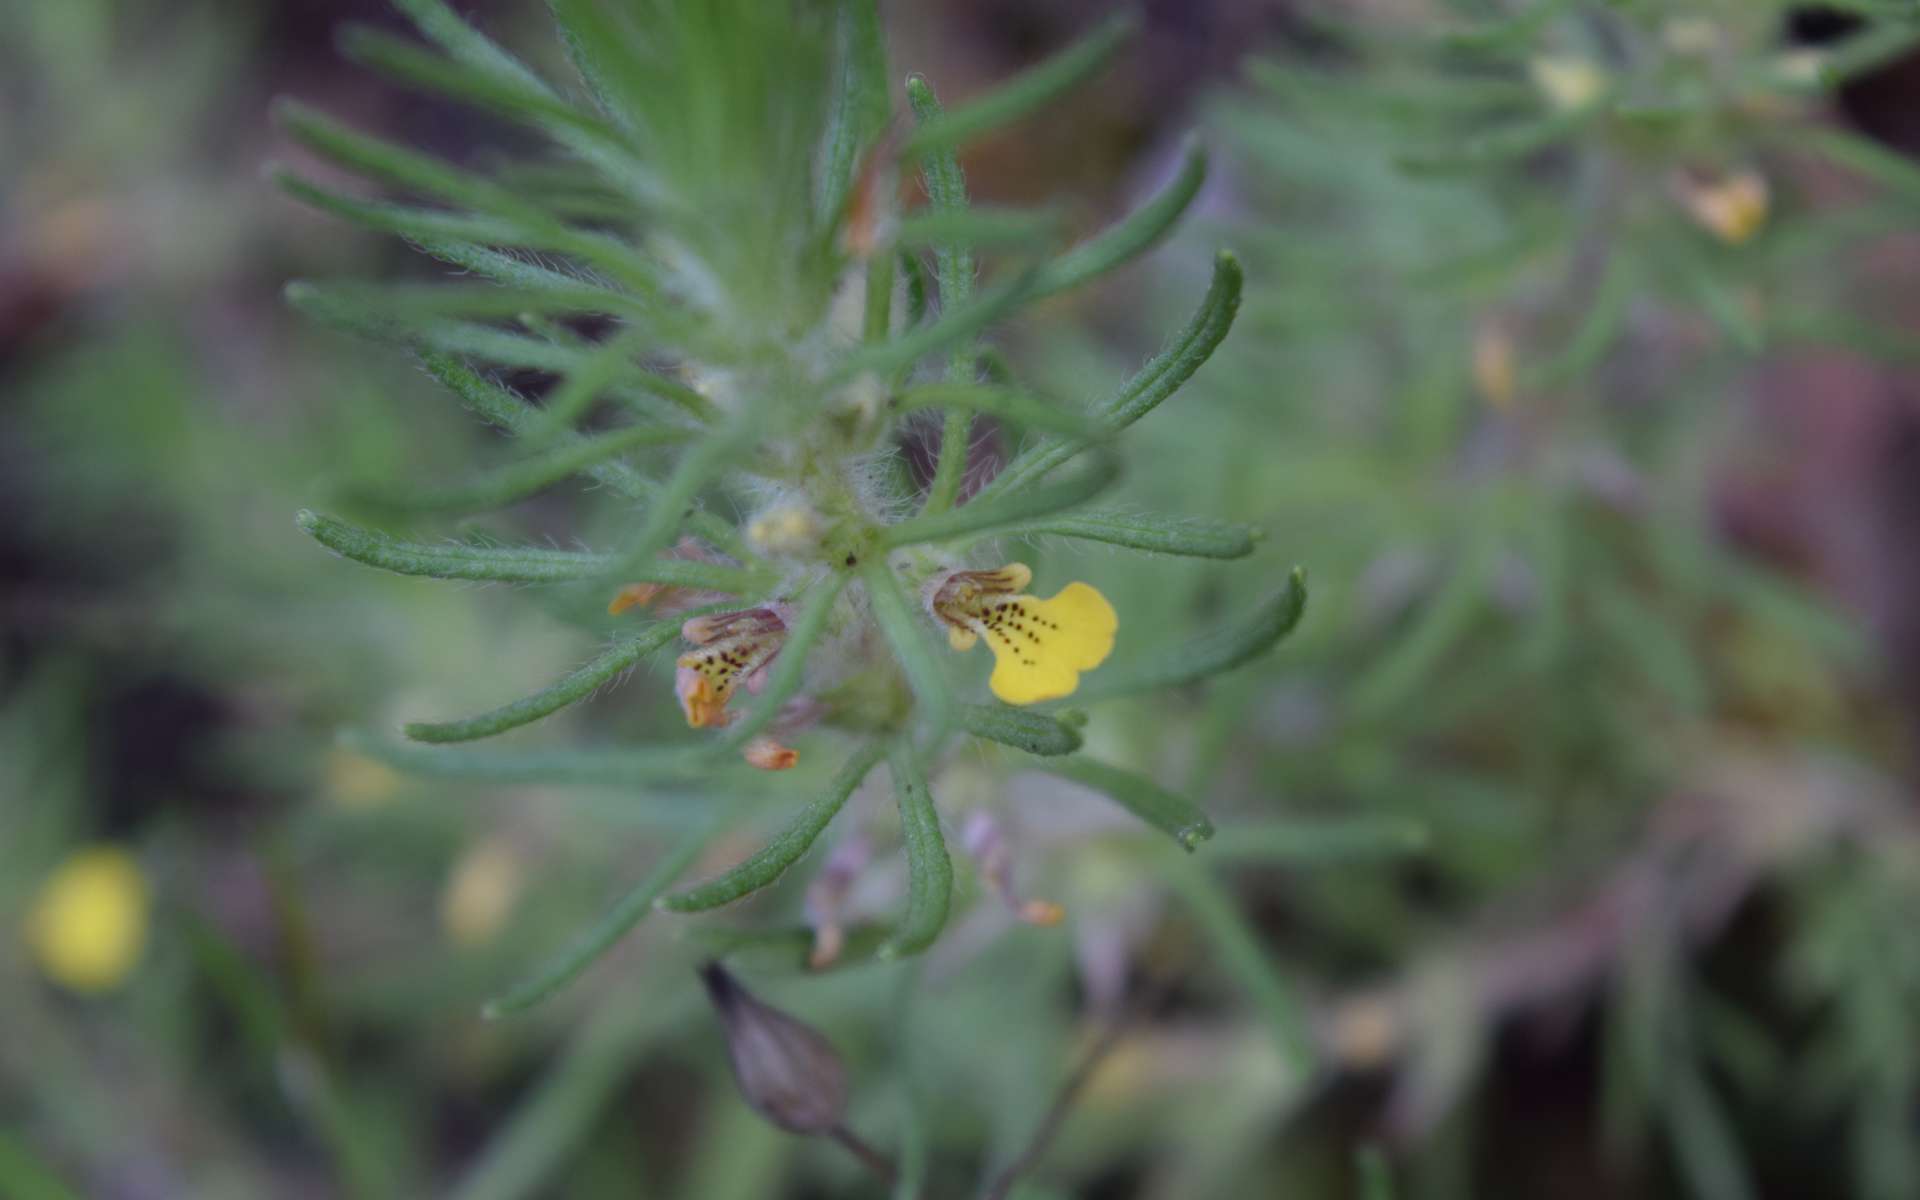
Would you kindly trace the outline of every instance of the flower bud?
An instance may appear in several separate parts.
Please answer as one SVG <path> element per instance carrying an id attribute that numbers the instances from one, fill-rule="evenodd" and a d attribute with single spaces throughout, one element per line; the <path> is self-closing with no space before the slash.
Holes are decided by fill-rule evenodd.
<path id="1" fill-rule="evenodd" d="M 848 1089 L 845 1068 L 833 1045 L 817 1030 L 751 996 L 717 961 L 701 967 L 701 978 L 723 1023 L 732 1071 L 743 1098 L 758 1114 L 781 1129 L 800 1134 L 828 1134 L 841 1125 L 848 1106 Z"/>

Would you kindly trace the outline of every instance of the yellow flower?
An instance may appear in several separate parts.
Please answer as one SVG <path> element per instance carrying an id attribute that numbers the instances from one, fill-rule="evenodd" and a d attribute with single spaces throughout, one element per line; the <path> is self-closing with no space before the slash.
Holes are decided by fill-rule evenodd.
<path id="1" fill-rule="evenodd" d="M 41 970 L 52 980 L 77 992 L 95 993 L 110 990 L 123 982 L 138 961 L 145 944 L 149 913 L 147 882 L 134 858 L 116 846 L 96 846 L 76 852 L 60 865 L 43 885 L 26 918 L 24 933 L 29 947 Z"/>
<path id="2" fill-rule="evenodd" d="M 754 609 L 697 616 L 682 624 L 682 637 L 699 648 L 677 658 L 675 689 L 690 728 L 724 727 L 731 718 L 726 706 L 737 685 L 745 680 L 752 691 L 757 688 L 756 676 L 780 650 L 786 631 L 780 616 L 769 608 Z"/>
<path id="3" fill-rule="evenodd" d="M 509 840 L 496 836 L 483 840 L 465 852 L 454 865 L 441 894 L 440 913 L 443 927 L 454 944 L 468 948 L 490 941 L 504 925 L 522 889 L 524 874 L 521 862 Z"/>
<path id="4" fill-rule="evenodd" d="M 1021 593 L 1033 576 L 1025 564 L 1013 563 L 994 571 L 954 571 L 938 584 L 928 604 L 933 614 L 947 626 L 950 644 L 955 651 L 969 650 L 984 636 L 997 661 L 989 683 L 994 695 L 1007 704 L 1028 705 L 1069 695 L 1077 689 L 1080 674 L 1099 666 L 1112 650 L 1118 621 L 1112 606 L 1098 590 L 1082 582 L 1071 583 L 1049 600 Z"/>
<path id="5" fill-rule="evenodd" d="M 1770 205 L 1770 194 L 1766 179 L 1751 169 L 1742 169 L 1716 179 L 1703 181 L 1683 176 L 1675 184 L 1681 202 L 1696 222 L 1727 244 L 1738 245 L 1751 239 L 1766 222 Z"/>

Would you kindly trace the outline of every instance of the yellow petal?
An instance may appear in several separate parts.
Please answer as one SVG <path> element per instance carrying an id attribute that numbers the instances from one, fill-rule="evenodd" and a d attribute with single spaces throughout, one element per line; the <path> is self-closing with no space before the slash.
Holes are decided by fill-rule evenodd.
<path id="1" fill-rule="evenodd" d="M 25 934 L 40 968 L 51 980 L 78 992 L 99 992 L 111 989 L 124 980 L 138 960 L 146 938 L 149 902 L 146 880 L 134 858 L 117 847 L 101 846 L 80 851 L 64 862 L 44 884 L 27 918 Z"/>
<path id="2" fill-rule="evenodd" d="M 1077 689 L 1080 673 L 1098 666 L 1111 651 L 1118 622 L 1114 610 L 1102 594 L 1086 583 L 1073 582 L 1052 599 L 1042 600 L 1026 596 L 1014 597 L 1007 611 L 988 621 L 989 645 L 997 657 L 990 688 L 1004 703 L 1026 705 L 1067 696 Z"/>

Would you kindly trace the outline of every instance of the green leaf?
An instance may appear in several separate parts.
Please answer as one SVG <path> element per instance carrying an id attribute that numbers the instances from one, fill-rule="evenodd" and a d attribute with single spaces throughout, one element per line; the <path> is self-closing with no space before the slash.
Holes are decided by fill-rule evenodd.
<path id="1" fill-rule="evenodd" d="M 1028 247 L 1044 244 L 1059 234 L 1063 221 L 1060 213 L 1048 210 L 998 209 L 974 207 L 962 210 L 931 209 L 911 214 L 901 219 L 895 228 L 892 240 L 894 245 L 902 247 L 933 246 L 948 244 L 972 248 Z"/>
<path id="2" fill-rule="evenodd" d="M 410 542 L 303 509 L 295 517 L 300 528 L 333 551 L 363 564 L 405 575 L 494 582 L 553 583 L 603 579 L 614 561 L 604 554 L 526 546 L 484 546 L 458 543 L 430 544 Z M 742 594 L 755 590 L 757 577 L 738 568 L 687 560 L 661 559 L 633 564 L 626 578 Z"/>
<path id="3" fill-rule="evenodd" d="M 971 383 L 944 382 L 917 385 L 895 394 L 889 406 L 901 413 L 941 407 L 991 415 L 1021 427 L 1053 432 L 1083 440 L 1095 440 L 1104 436 L 1104 430 L 1086 416 L 1048 403 L 1039 397 L 1018 389 Z"/>
<path id="4" fill-rule="evenodd" d="M 274 104 L 274 120 L 292 139 L 337 164 L 419 195 L 494 214 L 532 230 L 554 231 L 559 224 L 540 209 L 485 178 L 388 141 L 359 132 L 299 102 L 283 98 Z"/>
<path id="5" fill-rule="evenodd" d="M 1216 256 L 1211 283 L 1192 321 L 1169 346 L 1151 359 L 1113 395 L 1093 410 L 1115 433 L 1145 416 L 1185 384 L 1212 355 L 1232 327 L 1239 309 L 1244 278 L 1238 259 L 1224 250 Z M 976 505 L 993 496 L 1022 488 L 1081 453 L 1085 445 L 1045 439 L 1016 456 L 971 502 Z"/>
<path id="6" fill-rule="evenodd" d="M 571 373 L 548 395 L 538 427 L 528 432 L 536 441 L 550 439 L 569 429 L 590 409 L 601 393 L 624 372 L 633 368 L 635 356 L 646 347 L 648 339 L 640 331 L 629 328 L 613 335 L 594 347 L 577 369 Z"/>
<path id="7" fill-rule="evenodd" d="M 1020 119 L 1076 87 L 1100 70 L 1139 27 L 1135 16 L 1125 12 L 1108 20 L 1086 38 L 976 99 L 949 112 L 925 119 L 901 150 L 904 158 L 950 149 L 988 131 Z"/>
<path id="8" fill-rule="evenodd" d="M 1207 156 L 1203 146 L 1190 138 L 1184 148 L 1181 165 L 1173 180 L 1146 204 L 1103 233 L 1065 252 L 1042 268 L 1035 290 L 1036 296 L 1045 296 L 1072 289 L 1123 265 L 1157 245 L 1170 232 L 1198 194 L 1207 174 Z"/>
<path id="9" fill-rule="evenodd" d="M 879 530 L 883 546 L 889 548 L 954 539 L 968 534 L 983 533 L 1063 510 L 1087 501 L 1106 489 L 1119 475 L 1119 462 L 1112 454 L 1101 454 L 1091 468 L 1074 477 L 982 500 L 978 498 L 959 508 L 936 515 L 919 517 Z"/>
<path id="10" fill-rule="evenodd" d="M 1877 184 L 1909 203 L 1920 205 L 1920 166 L 1908 155 L 1889 149 L 1870 138 L 1835 127 L 1795 123 L 1792 127 L 1792 145 L 1812 149 L 1837 165 Z"/>
<path id="11" fill-rule="evenodd" d="M 466 747 L 454 748 L 398 743 L 362 733 L 349 732 L 340 736 L 343 747 L 407 774 L 431 778 L 466 780 L 496 785 L 536 783 L 561 783 L 625 789 L 644 784 L 711 778 L 715 767 L 707 744 L 623 750 L 588 748 L 542 751 L 507 751 Z"/>
<path id="12" fill-rule="evenodd" d="M 1036 769 L 1058 776 L 1104 794 L 1148 824 L 1170 835 L 1189 853 L 1214 835 L 1214 825 L 1197 805 L 1141 774 L 1094 760 L 1077 757 L 1062 757 L 1033 764 Z"/>
<path id="13" fill-rule="evenodd" d="M 923 621 L 907 599 L 884 555 L 875 554 L 860 565 L 858 573 L 868 595 L 873 617 L 889 643 L 913 691 L 925 723 L 936 737 L 947 727 L 951 704 L 944 667 L 930 646 Z"/>
<path id="14" fill-rule="evenodd" d="M 1514 122 L 1494 131 L 1453 139 L 1448 145 L 1437 144 L 1420 149 L 1403 151 L 1395 156 L 1395 164 L 1411 174 L 1437 174 L 1479 170 L 1511 164 L 1570 140 L 1577 131 L 1607 111 L 1608 101 L 1604 96 L 1578 107 L 1555 111 L 1527 120 Z"/>
<path id="15" fill-rule="evenodd" d="M 916 954 L 930 946 L 946 922 L 953 883 L 951 862 L 941 833 L 938 813 L 911 741 L 904 738 L 893 744 L 888 755 L 908 865 L 908 906 L 898 929 L 876 952 L 883 961 Z"/>
<path id="16" fill-rule="evenodd" d="M 935 468 L 922 511 L 929 514 L 947 511 L 958 497 L 970 444 L 971 412 L 955 407 L 946 412 Z M 967 245 L 950 241 L 935 245 L 936 276 L 943 318 L 965 311 L 972 296 L 976 263 Z M 927 151 L 919 155 L 923 179 L 934 212 L 948 215 L 966 212 L 968 198 L 964 175 L 951 148 Z M 943 113 L 929 83 L 917 74 L 907 80 L 909 102 L 923 128 Z M 969 383 L 975 381 L 969 333 L 964 333 L 952 348 L 947 375 L 950 382 Z"/>
<path id="17" fill-rule="evenodd" d="M 876 740 L 857 749 L 823 791 L 808 804 L 781 833 L 759 851 L 718 877 L 663 898 L 658 907 L 675 912 L 695 912 L 719 907 L 770 885 L 807 853 L 883 755 L 886 744 Z"/>
<path id="18" fill-rule="evenodd" d="M 524 71 L 512 76 L 492 72 L 432 52 L 409 41 L 363 25 L 347 25 L 336 40 L 345 58 L 420 89 L 459 100 L 501 116 L 539 126 L 560 126 L 605 139 L 612 130 L 553 94 Z"/>
<path id="19" fill-rule="evenodd" d="M 371 490 L 364 493 L 366 499 L 379 507 L 407 511 L 481 511 L 511 504 L 633 450 L 685 440 L 694 434 L 690 429 L 668 426 L 636 426 L 578 440 L 456 485 L 410 490 Z"/>
<path id="20" fill-rule="evenodd" d="M 445 353 L 429 353 L 422 356 L 424 369 L 486 421 L 509 433 L 522 434 L 533 427 L 540 410 L 508 390 L 483 378 L 456 357 Z M 659 484 L 624 463 L 608 462 L 587 469 L 588 476 L 629 498 L 649 502 L 659 494 Z M 694 531 L 714 545 L 746 562 L 753 558 L 736 529 L 716 515 L 703 510 L 695 512 L 688 522 Z M 557 440 L 561 446 L 573 444 L 567 436 Z"/>
<path id="21" fill-rule="evenodd" d="M 412 740 L 431 743 L 463 742 L 486 738 L 535 722 L 587 697 L 677 636 L 681 622 L 676 620 L 660 622 L 640 633 L 622 638 L 597 657 L 540 692 L 473 717 L 445 722 L 412 722 L 404 726 L 403 733 Z"/>
<path id="22" fill-rule="evenodd" d="M 970 735 L 998 742 L 1035 755 L 1052 756 L 1071 754 L 1081 747 L 1083 739 L 1078 730 L 1057 718 L 1027 709 L 998 705 L 962 704 L 956 710 L 957 726 Z"/>
<path id="23" fill-rule="evenodd" d="M 1250 526 L 1223 523 L 1201 518 L 1167 516 L 1158 514 L 1093 513 L 1051 515 L 999 529 L 992 536 L 1004 538 L 1059 536 L 1100 542 L 1149 552 L 1219 559 L 1236 559 L 1252 553 L 1259 531 Z"/>
<path id="24" fill-rule="evenodd" d="M 816 199 L 819 222 L 823 228 L 837 228 L 857 172 L 862 150 L 875 144 L 891 118 L 884 38 L 876 0 L 841 0 L 836 33 L 836 86 L 824 138 L 825 150 Z"/>
<path id="25" fill-rule="evenodd" d="M 842 382 L 867 371 L 884 378 L 911 367 L 930 354 L 958 343 L 969 342 L 975 335 L 1031 298 L 1036 273 L 1029 272 L 989 289 L 958 310 L 943 310 L 938 319 L 929 324 L 913 324 L 893 340 L 860 346 L 844 357 L 825 382 Z"/>
<path id="26" fill-rule="evenodd" d="M 1460 50 L 1504 50 L 1529 48 L 1535 37 L 1550 22 L 1570 7 L 1571 0 L 1534 0 L 1524 11 L 1504 19 L 1439 31 L 1434 36 L 1444 47 Z"/>
<path id="27" fill-rule="evenodd" d="M 667 481 L 652 498 L 634 543 L 609 568 L 609 574 L 646 581 L 661 560 L 656 557 L 695 512 L 694 501 L 700 490 L 718 478 L 722 471 L 752 443 L 752 433 L 742 426 L 726 431 L 715 431 L 690 447 L 680 457 Z"/>
<path id="28" fill-rule="evenodd" d="M 559 991 L 593 964 L 652 910 L 655 901 L 680 877 L 716 835 L 730 823 L 731 805 L 720 817 L 683 837 L 645 878 L 612 906 L 601 919 L 544 969 L 483 1007 L 483 1016 L 494 1019 L 525 1011 Z"/>
<path id="29" fill-rule="evenodd" d="M 489 77 L 531 94 L 553 95 L 547 85 L 529 69 L 461 19 L 441 0 L 393 0 L 394 6 L 407 16 L 421 34 L 456 60 Z"/>
<path id="30" fill-rule="evenodd" d="M 1305 570 L 1297 567 L 1291 572 L 1286 589 L 1265 603 L 1246 620 L 1176 648 L 1172 648 L 1146 658 L 1109 665 L 1086 677 L 1073 698 L 1076 705 L 1196 682 L 1233 669 L 1270 650 L 1294 630 L 1306 608 L 1307 593 Z"/>

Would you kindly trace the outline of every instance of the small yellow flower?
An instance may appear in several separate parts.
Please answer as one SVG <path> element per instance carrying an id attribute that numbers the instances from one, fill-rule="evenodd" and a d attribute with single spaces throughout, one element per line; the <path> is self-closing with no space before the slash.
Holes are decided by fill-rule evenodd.
<path id="1" fill-rule="evenodd" d="M 1482 396 L 1491 407 L 1502 412 L 1512 410 L 1517 392 L 1517 374 L 1515 346 L 1512 336 L 1502 324 L 1490 321 L 1482 324 L 1476 333 L 1472 347 L 1472 374 Z"/>
<path id="2" fill-rule="evenodd" d="M 60 865 L 42 887 L 27 916 L 24 931 L 28 945 L 41 970 L 52 980 L 76 992 L 97 993 L 114 989 L 129 975 L 143 951 L 149 918 L 149 898 L 146 880 L 136 861 L 122 848 L 102 845 L 79 850 Z"/>
<path id="3" fill-rule="evenodd" d="M 693 617 L 683 624 L 682 637 L 699 648 L 677 658 L 675 688 L 690 728 L 723 727 L 731 718 L 725 708 L 737 685 L 746 680 L 751 691 L 756 688 L 755 676 L 775 657 L 784 641 L 786 626 L 778 614 L 767 607 Z"/>
<path id="4" fill-rule="evenodd" d="M 1751 169 L 1742 169 L 1708 182 L 1682 176 L 1675 186 L 1681 202 L 1696 222 L 1727 244 L 1736 245 L 1746 242 L 1761 229 L 1767 218 L 1770 205 L 1770 192 L 1765 178 Z"/>
<path id="5" fill-rule="evenodd" d="M 1076 691 L 1081 673 L 1099 666 L 1112 650 L 1118 621 L 1112 606 L 1098 590 L 1082 582 L 1071 583 L 1051 599 L 1041 599 L 1021 592 L 1031 582 L 1032 572 L 1025 564 L 1013 563 L 994 571 L 953 571 L 932 592 L 928 607 L 947 626 L 950 644 L 955 651 L 969 650 L 984 636 L 997 661 L 989 683 L 994 695 L 1007 704 L 1028 705 L 1067 696 Z"/>
<path id="6" fill-rule="evenodd" d="M 456 861 L 440 897 L 441 924 L 452 942 L 463 947 L 475 947 L 490 941 L 504 925 L 522 890 L 524 874 L 519 856 L 507 839 L 495 835 L 475 844 Z"/>
<path id="7" fill-rule="evenodd" d="M 1535 85 L 1556 109 L 1566 111 L 1584 109 L 1602 96 L 1608 87 L 1608 75 L 1587 59 L 1548 56 L 1534 59 L 1529 64 L 1529 71 Z"/>

